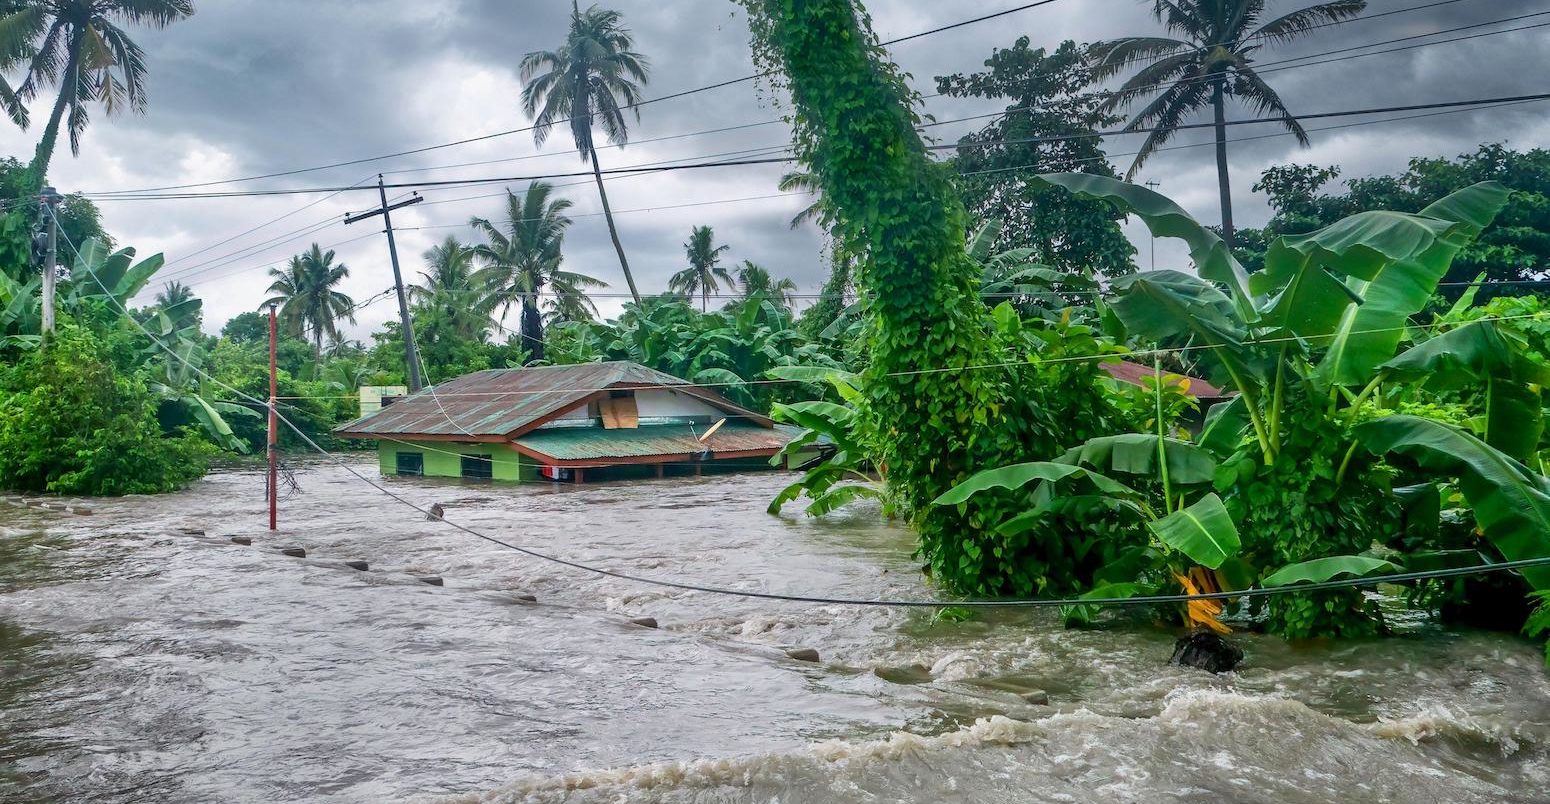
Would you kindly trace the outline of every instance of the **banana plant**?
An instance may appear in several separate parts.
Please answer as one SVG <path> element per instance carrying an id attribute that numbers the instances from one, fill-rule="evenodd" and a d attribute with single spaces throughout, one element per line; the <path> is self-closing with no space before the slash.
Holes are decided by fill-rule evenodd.
<path id="1" fill-rule="evenodd" d="M 1267 250 L 1264 270 L 1250 277 L 1212 231 L 1199 224 L 1172 201 L 1146 188 L 1092 174 L 1049 174 L 1037 179 L 1087 197 L 1107 200 L 1140 217 L 1155 236 L 1182 238 L 1189 246 L 1197 273 L 1169 270 L 1143 272 L 1121 278 L 1113 285 L 1120 295 L 1110 306 L 1131 334 L 1198 352 L 1201 362 L 1214 370 L 1215 378 L 1239 393 L 1250 430 L 1264 462 L 1272 465 L 1281 452 L 1289 394 L 1319 394 L 1329 417 L 1367 402 L 1385 378 L 1379 368 L 1393 357 L 1404 337 L 1408 318 L 1424 309 L 1455 255 L 1488 225 L 1505 204 L 1509 191 L 1497 182 L 1485 182 L 1459 190 L 1415 213 L 1376 211 L 1358 213 L 1310 234 L 1278 237 Z"/>
<path id="2" fill-rule="evenodd" d="M 149 383 L 150 389 L 159 396 L 163 404 L 179 411 L 184 420 L 197 424 L 211 442 L 225 450 L 246 454 L 249 450 L 247 443 L 235 434 L 226 417 L 259 418 L 259 412 L 246 406 L 209 397 L 197 369 L 203 364 L 206 355 L 196 321 L 200 301 L 195 297 L 170 308 L 155 310 L 142 325 L 161 345 L 148 345 L 145 354 L 147 363 L 161 368 L 162 380 Z M 169 356 L 162 345 L 172 350 L 177 357 Z"/>
<path id="3" fill-rule="evenodd" d="M 870 446 L 867 422 L 861 411 L 866 406 L 859 376 L 842 370 L 819 366 L 784 366 L 768 371 L 770 377 L 807 383 L 826 382 L 832 385 L 844 403 L 817 400 L 773 405 L 772 417 L 802 427 L 800 433 L 771 458 L 771 464 L 777 466 L 814 446 L 821 449 L 820 457 L 803 469 L 803 477 L 777 494 L 767 508 L 769 513 L 778 515 L 785 505 L 803 496 L 810 500 L 804 512 L 811 516 L 822 516 L 858 499 L 884 499 L 884 480 L 868 473 L 876 466 Z"/>
<path id="4" fill-rule="evenodd" d="M 135 248 L 127 247 L 111 252 L 97 238 L 89 238 L 81 244 L 70 270 L 70 280 L 62 287 L 61 304 L 67 307 L 79 304 L 82 300 L 109 297 L 119 306 L 126 310 L 131 299 L 142 291 L 164 263 L 164 256 L 159 253 L 138 262 L 134 262 Z"/>
<path id="5" fill-rule="evenodd" d="M 26 350 L 36 348 L 42 340 L 39 334 L 41 323 L 38 297 L 41 278 L 32 278 L 25 282 L 18 281 L 5 272 L 0 271 L 0 347 L 8 346 Z"/>

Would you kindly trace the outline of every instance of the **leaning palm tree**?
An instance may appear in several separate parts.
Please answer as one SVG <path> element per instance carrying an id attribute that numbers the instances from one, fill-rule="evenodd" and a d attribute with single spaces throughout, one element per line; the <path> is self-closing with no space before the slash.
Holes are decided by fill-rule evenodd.
<path id="1" fill-rule="evenodd" d="M 708 298 L 711 293 L 719 290 L 718 279 L 725 282 L 729 288 L 736 288 L 736 282 L 728 271 L 718 265 L 721 255 L 730 249 L 728 245 L 714 246 L 711 226 L 697 226 L 692 230 L 690 240 L 684 244 L 689 266 L 671 276 L 669 280 L 669 290 L 686 295 L 700 294 L 702 298 L 702 312 L 708 311 Z"/>
<path id="2" fill-rule="evenodd" d="M 1366 0 L 1333 0 L 1291 12 L 1261 24 L 1265 0 L 1153 0 L 1153 15 L 1178 37 L 1127 37 L 1092 45 L 1093 75 L 1098 81 L 1116 75 L 1134 61 L 1150 62 L 1113 94 L 1105 106 L 1111 111 L 1156 93 L 1126 127 L 1127 131 L 1151 130 L 1126 175 L 1131 179 L 1144 162 L 1177 132 L 1177 127 L 1192 113 L 1208 107 L 1213 110 L 1223 238 L 1231 246 L 1234 233 L 1228 172 L 1225 106 L 1228 96 L 1239 97 L 1256 112 L 1281 122 L 1305 146 L 1309 144 L 1308 134 L 1254 68 L 1252 55 L 1266 44 L 1285 42 L 1327 24 L 1354 17 L 1366 8 Z"/>
<path id="3" fill-rule="evenodd" d="M 10 0 L 0 5 L 0 68 L 26 63 L 24 78 L 13 92 L 7 84 L 0 88 L 0 104 L 17 124 L 26 127 L 29 118 L 23 104 L 35 98 L 45 86 L 58 86 L 58 93 L 28 173 L 35 187 L 42 187 L 62 123 L 66 122 L 72 153 L 79 154 L 80 138 L 89 120 L 87 104 L 98 101 L 110 116 L 125 110 L 143 113 L 147 105 L 145 53 L 120 26 L 127 24 L 161 28 L 194 14 L 193 0 Z"/>
<path id="4" fill-rule="evenodd" d="M 316 356 L 321 358 L 324 335 L 333 336 L 338 335 L 338 323 L 342 320 L 354 323 L 354 302 L 349 296 L 334 289 L 350 272 L 344 264 L 334 264 L 335 251 L 324 251 L 315 242 L 308 251 L 291 258 L 284 270 L 272 268 L 268 272 L 275 280 L 267 291 L 273 295 L 261 305 L 277 304 L 288 332 L 302 338 L 310 331 Z"/>
<path id="5" fill-rule="evenodd" d="M 607 284 L 587 275 L 561 270 L 564 233 L 571 221 L 564 213 L 572 206 L 570 200 L 551 197 L 553 186 L 547 182 L 533 181 L 521 198 L 508 191 L 505 221 L 499 226 L 484 218 L 472 218 L 470 224 L 487 242 L 473 247 L 473 256 L 485 265 L 474 277 L 475 284 L 484 288 L 490 309 L 500 308 L 503 316 L 514 304 L 521 308 L 519 331 L 532 360 L 544 360 L 543 318 L 538 298 L 547 285 L 557 297 L 570 299 L 586 308 L 591 308 L 584 292 L 589 288 L 603 287 Z"/>
<path id="6" fill-rule="evenodd" d="M 639 121 L 640 85 L 648 82 L 648 63 L 645 56 L 632 50 L 632 33 L 622 25 L 621 13 L 592 6 L 583 13 L 573 2 L 570 30 L 560 50 L 529 52 L 520 64 L 520 79 L 526 84 L 521 97 L 525 112 L 534 119 L 533 129 L 535 144 L 542 145 L 555 123 L 569 122 L 573 140 L 584 164 L 590 162 L 603 208 L 605 220 L 632 298 L 638 305 L 641 299 L 622 248 L 604 186 L 593 138 L 593 126 L 600 126 L 611 143 L 623 146 L 629 139 L 624 109 L 633 108 Z"/>
<path id="7" fill-rule="evenodd" d="M 737 276 L 741 294 L 745 300 L 756 295 L 761 295 L 789 309 L 794 303 L 794 293 L 798 288 L 795 282 L 788 278 L 774 279 L 766 269 L 748 260 L 744 260 L 743 265 L 738 270 Z"/>
<path id="8" fill-rule="evenodd" d="M 454 334 L 461 339 L 482 341 L 490 326 L 489 316 L 494 306 L 480 280 L 476 279 L 473 265 L 474 247 L 462 243 L 454 236 L 447 236 L 443 242 L 423 252 L 428 270 L 420 272 L 424 284 L 411 285 L 408 289 L 409 296 L 416 305 L 435 309 L 439 315 L 437 320 L 449 323 Z"/>

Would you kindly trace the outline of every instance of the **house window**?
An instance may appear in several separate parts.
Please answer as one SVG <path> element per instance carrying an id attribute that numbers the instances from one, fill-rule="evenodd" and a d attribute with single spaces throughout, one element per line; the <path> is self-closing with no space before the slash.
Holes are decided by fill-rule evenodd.
<path id="1" fill-rule="evenodd" d="M 405 452 L 401 451 L 396 453 L 396 474 L 401 475 L 422 476 L 424 472 L 423 467 L 423 454 L 418 452 Z"/>
<path id="2" fill-rule="evenodd" d="M 464 454 L 461 458 L 461 477 L 472 479 L 492 479 L 493 456 L 489 454 L 477 455 Z"/>

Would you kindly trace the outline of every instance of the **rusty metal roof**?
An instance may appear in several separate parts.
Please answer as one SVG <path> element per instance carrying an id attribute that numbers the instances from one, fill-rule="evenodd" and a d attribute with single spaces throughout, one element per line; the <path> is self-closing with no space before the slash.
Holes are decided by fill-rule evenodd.
<path id="1" fill-rule="evenodd" d="M 1151 378 L 1155 376 L 1153 367 L 1126 360 L 1099 364 L 1102 368 L 1116 380 L 1144 387 L 1144 378 Z M 1224 396 L 1225 392 L 1201 378 L 1164 371 L 1164 378 L 1168 380 L 1181 379 L 1187 381 L 1186 395 L 1192 398 L 1214 398 Z"/>
<path id="2" fill-rule="evenodd" d="M 377 411 L 335 428 L 336 433 L 347 437 L 408 436 L 464 437 L 495 441 L 521 433 L 599 392 L 614 388 L 670 387 L 692 395 L 763 429 L 774 424 L 767 418 L 738 407 L 714 391 L 635 363 L 619 361 L 512 369 L 494 369 L 467 374 L 397 401 Z"/>
<path id="3" fill-rule="evenodd" d="M 597 460 L 605 463 L 610 459 L 693 456 L 708 448 L 714 457 L 716 453 L 776 452 L 799 433 L 800 429 L 784 425 L 769 428 L 729 421 L 702 443 L 698 438 L 707 428 L 681 424 L 644 425 L 628 429 L 606 429 L 595 427 L 558 427 L 540 428 L 514 439 L 514 444 L 524 453 L 558 461 Z"/>

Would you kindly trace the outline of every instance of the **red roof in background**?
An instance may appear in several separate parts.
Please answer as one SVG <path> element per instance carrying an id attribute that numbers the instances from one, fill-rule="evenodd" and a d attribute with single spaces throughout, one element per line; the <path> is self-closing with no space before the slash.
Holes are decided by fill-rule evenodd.
<path id="1" fill-rule="evenodd" d="M 1142 377 L 1154 377 L 1155 371 L 1153 367 L 1129 361 L 1119 361 L 1099 364 L 1113 377 L 1118 380 L 1140 386 L 1144 385 Z M 1188 396 L 1196 399 L 1228 396 L 1229 394 L 1203 379 L 1164 371 L 1164 379 L 1182 379 L 1188 382 Z"/>

